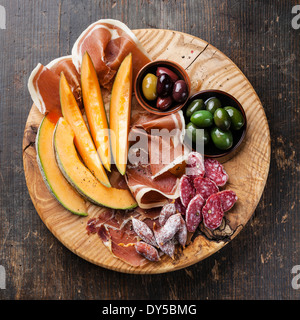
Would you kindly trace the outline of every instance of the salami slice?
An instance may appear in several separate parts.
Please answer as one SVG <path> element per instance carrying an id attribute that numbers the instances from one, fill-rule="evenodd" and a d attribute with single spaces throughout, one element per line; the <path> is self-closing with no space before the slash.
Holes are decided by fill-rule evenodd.
<path id="1" fill-rule="evenodd" d="M 154 234 L 159 247 L 162 252 L 174 259 L 175 247 L 175 242 L 173 238 L 167 242 L 163 244 L 162 237 L 162 227 L 158 227 L 154 221 L 153 228 Z"/>
<path id="2" fill-rule="evenodd" d="M 187 240 L 187 228 L 186 223 L 182 217 L 181 217 L 180 221 L 181 221 L 180 227 L 178 231 L 175 236 L 179 243 L 182 247 L 185 247 Z"/>
<path id="3" fill-rule="evenodd" d="M 205 203 L 205 201 L 201 195 L 197 194 L 190 202 L 187 208 L 186 213 L 186 220 L 187 230 L 190 232 L 195 232 L 199 224 L 202 220 L 202 209 Z"/>
<path id="4" fill-rule="evenodd" d="M 219 192 L 219 189 L 215 182 L 208 178 L 205 178 L 199 177 L 194 179 L 194 186 L 196 190 L 196 193 L 201 195 L 204 199 L 205 200 L 209 198 L 209 196 L 215 193 Z"/>
<path id="5" fill-rule="evenodd" d="M 230 190 L 225 190 L 218 193 L 219 198 L 220 197 L 222 205 L 223 211 L 225 212 L 231 209 L 237 200 L 238 199 L 234 191 Z"/>
<path id="6" fill-rule="evenodd" d="M 177 198 L 174 203 L 175 204 L 176 212 L 181 213 L 183 215 L 185 215 L 186 211 L 186 207 L 184 206 L 183 205 L 180 198 Z"/>
<path id="7" fill-rule="evenodd" d="M 140 220 L 133 217 L 132 218 L 132 225 L 134 230 L 139 237 L 144 241 L 149 244 L 154 245 L 152 246 L 157 246 L 154 235 L 152 231 L 148 226 L 147 224 Z"/>
<path id="8" fill-rule="evenodd" d="M 169 217 L 169 218 L 164 225 L 160 230 L 159 239 L 156 238 L 157 241 L 159 241 L 158 245 L 162 245 L 171 240 L 179 230 L 181 225 L 181 214 L 178 213 Z"/>
<path id="9" fill-rule="evenodd" d="M 140 254 L 146 258 L 147 259 L 154 262 L 157 261 L 161 260 L 160 259 L 157 249 L 151 245 L 147 243 L 140 241 L 135 244 L 135 246 L 136 252 Z"/>
<path id="10" fill-rule="evenodd" d="M 186 161 L 186 175 L 190 177 L 192 180 L 196 178 L 197 177 L 204 177 L 205 173 L 204 159 L 202 155 L 200 153 L 196 152 L 191 152 L 188 156 L 188 157 Z"/>
<path id="11" fill-rule="evenodd" d="M 190 201 L 195 195 L 196 192 L 194 187 L 193 183 L 187 175 L 183 175 L 180 180 L 179 186 L 180 198 L 182 203 L 184 207 L 187 207 Z"/>
<path id="12" fill-rule="evenodd" d="M 224 186 L 228 180 L 229 177 L 224 168 L 222 164 L 218 161 L 214 159 L 207 158 L 206 157 L 204 161 L 205 167 L 205 176 L 209 178 L 215 182 L 217 186 Z"/>
<path id="13" fill-rule="evenodd" d="M 221 197 L 218 196 L 218 194 L 212 194 L 206 201 L 206 203 L 202 209 L 203 220 L 204 224 L 208 229 L 213 230 L 217 229 L 221 224 L 224 215 L 224 211 L 222 206 Z"/>
<path id="14" fill-rule="evenodd" d="M 165 205 L 164 205 L 160 213 L 159 218 L 159 223 L 162 227 L 164 225 L 170 216 L 176 214 L 176 210 L 175 203 L 169 203 Z"/>

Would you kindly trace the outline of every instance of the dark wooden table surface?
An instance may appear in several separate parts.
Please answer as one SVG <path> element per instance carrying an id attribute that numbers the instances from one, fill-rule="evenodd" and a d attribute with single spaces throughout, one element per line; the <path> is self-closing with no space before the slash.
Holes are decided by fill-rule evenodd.
<path id="1" fill-rule="evenodd" d="M 64 0 L 1 0 L 0 5 L 4 6 L 6 13 L 6 30 L 0 30 L 0 206 L 0 265 L 4 267 L 6 278 L 6 289 L 0 289 L 0 299 L 300 299 L 300 290 L 292 287 L 292 267 L 300 264 L 300 207 L 299 202 L 300 158 L 300 98 L 300 30 L 292 28 L 292 8 L 300 1 L 278 0 L 181 0 L 106 1 Z M 57 57 L 70 53 L 73 44 L 80 33 L 90 24 L 101 18 L 112 18 L 121 20 L 132 29 L 145 28 L 161 28 L 182 31 L 204 39 L 219 49 L 234 61 L 249 79 L 261 100 L 269 122 L 272 142 L 272 156 L 268 180 L 261 200 L 251 220 L 237 237 L 220 251 L 203 261 L 186 269 L 162 275 L 147 276 L 121 274 L 95 266 L 78 257 L 67 249 L 50 233 L 37 214 L 30 199 L 25 182 L 22 159 L 22 142 L 24 126 L 32 103 L 27 88 L 28 75 L 38 62 L 45 64 Z"/>

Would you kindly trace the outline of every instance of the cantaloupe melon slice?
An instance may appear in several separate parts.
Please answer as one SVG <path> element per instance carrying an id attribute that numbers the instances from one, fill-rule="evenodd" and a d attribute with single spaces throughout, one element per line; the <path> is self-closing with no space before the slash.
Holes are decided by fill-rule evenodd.
<path id="1" fill-rule="evenodd" d="M 62 174 L 56 162 L 53 144 L 53 135 L 55 127 L 55 124 L 49 120 L 49 116 L 45 116 L 40 124 L 36 139 L 37 162 L 46 185 L 55 198 L 58 200 L 61 205 L 71 212 L 78 215 L 87 216 L 88 214 L 85 200 L 74 189 L 67 181 Z"/>
<path id="2" fill-rule="evenodd" d="M 121 64 L 114 81 L 111 96 L 109 116 L 109 120 L 111 137 L 111 146 L 114 162 L 119 172 L 124 175 L 126 171 L 128 152 L 128 138 L 130 122 L 132 87 L 132 54 L 126 55 L 126 57 Z"/>
<path id="3" fill-rule="evenodd" d="M 107 187 L 111 186 L 108 178 L 106 174 L 105 170 L 102 165 L 94 144 L 85 122 L 70 87 L 63 73 L 61 73 L 60 82 L 60 97 L 62 113 L 65 119 L 69 124 L 74 132 L 75 136 L 75 144 L 78 151 L 84 162 L 87 167 L 100 182 Z"/>
<path id="4" fill-rule="evenodd" d="M 75 135 L 70 126 L 64 118 L 60 118 L 56 126 L 54 134 L 54 144 L 57 163 L 61 171 L 65 177 L 74 187 L 79 193 L 93 203 L 115 209 L 131 209 L 136 207 L 137 203 L 129 191 L 125 189 L 107 188 L 96 179 L 80 160 L 74 145 L 74 141 Z"/>
<path id="5" fill-rule="evenodd" d="M 102 163 L 107 170 L 110 171 L 111 163 L 111 159 L 110 142 L 107 118 L 100 87 L 97 74 L 94 67 L 93 63 L 87 51 L 83 57 L 81 68 L 81 83 L 83 103 L 91 134 Z"/>

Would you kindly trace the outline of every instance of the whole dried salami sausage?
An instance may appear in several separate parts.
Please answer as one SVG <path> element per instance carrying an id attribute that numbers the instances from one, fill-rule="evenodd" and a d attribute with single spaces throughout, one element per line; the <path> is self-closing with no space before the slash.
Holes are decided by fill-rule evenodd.
<path id="1" fill-rule="evenodd" d="M 160 259 L 157 249 L 149 244 L 141 241 L 138 241 L 135 245 L 135 247 L 136 251 L 147 259 L 154 262 L 157 261 L 161 260 Z"/>
<path id="2" fill-rule="evenodd" d="M 214 159 L 209 158 L 205 158 L 204 162 L 205 170 L 205 176 L 210 179 L 216 183 L 216 185 L 220 187 L 225 185 L 229 178 L 222 164 L 218 161 Z"/>
<path id="3" fill-rule="evenodd" d="M 196 178 L 197 177 L 203 177 L 205 174 L 204 158 L 203 158 L 202 154 L 201 154 L 197 152 L 190 152 L 186 161 L 186 175 L 190 177 L 192 180 Z"/>
<path id="4" fill-rule="evenodd" d="M 202 209 L 205 203 L 205 201 L 201 195 L 197 194 L 190 202 L 187 208 L 185 220 L 186 220 L 187 230 L 190 232 L 195 232 L 199 224 L 202 220 Z"/>
<path id="5" fill-rule="evenodd" d="M 178 213 L 169 217 L 169 218 L 163 226 L 162 226 L 160 230 L 159 239 L 156 238 L 157 243 L 163 245 L 164 244 L 169 241 L 173 238 L 180 228 L 181 224 L 181 214 Z"/>
<path id="6" fill-rule="evenodd" d="M 208 178 L 205 178 L 199 177 L 194 179 L 194 186 L 196 190 L 196 193 L 201 195 L 204 199 L 205 200 L 209 198 L 209 196 L 215 193 L 219 192 L 219 189 L 215 182 Z"/>
<path id="7" fill-rule="evenodd" d="M 225 190 L 218 193 L 219 198 L 220 197 L 222 205 L 223 211 L 225 212 L 231 209 L 236 202 L 238 198 L 237 197 L 235 192 L 231 190 Z"/>
<path id="8" fill-rule="evenodd" d="M 218 196 L 218 194 L 212 194 L 206 201 L 206 203 L 202 209 L 203 220 L 204 224 L 208 229 L 213 230 L 217 229 L 221 224 L 224 215 L 224 211 L 222 206 L 221 197 Z"/>
<path id="9" fill-rule="evenodd" d="M 182 203 L 184 207 L 187 207 L 190 201 L 195 195 L 196 192 L 194 187 L 193 183 L 187 175 L 183 175 L 180 180 L 179 185 L 180 198 Z"/>

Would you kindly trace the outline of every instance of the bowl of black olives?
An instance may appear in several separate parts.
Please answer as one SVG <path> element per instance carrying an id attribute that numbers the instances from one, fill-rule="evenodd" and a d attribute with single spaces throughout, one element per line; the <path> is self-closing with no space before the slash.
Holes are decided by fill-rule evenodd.
<path id="1" fill-rule="evenodd" d="M 186 103 L 189 97 L 191 84 L 189 77 L 185 70 L 177 63 L 169 60 L 155 60 L 144 66 L 139 72 L 135 80 L 134 87 L 135 95 L 140 105 L 149 112 L 160 115 L 167 115 L 179 111 Z"/>
<path id="2" fill-rule="evenodd" d="M 215 158 L 226 160 L 233 156 L 239 149 L 246 135 L 247 121 L 245 112 L 241 104 L 231 95 L 226 92 L 218 90 L 203 90 L 191 96 L 182 110 L 186 121 L 186 141 L 195 151 L 198 146 L 204 145 L 204 153 L 206 157 Z M 196 129 L 203 129 L 198 131 Z"/>

